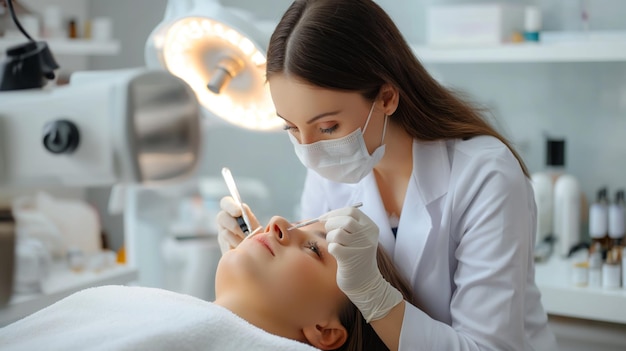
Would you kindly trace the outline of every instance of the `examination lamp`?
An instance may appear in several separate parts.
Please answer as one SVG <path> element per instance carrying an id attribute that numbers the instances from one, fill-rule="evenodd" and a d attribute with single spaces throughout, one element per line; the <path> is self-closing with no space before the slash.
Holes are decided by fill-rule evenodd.
<path id="1" fill-rule="evenodd" d="M 255 130 L 273 130 L 284 124 L 276 115 L 265 78 L 266 57 L 265 52 L 269 37 L 266 23 L 254 19 L 242 11 L 221 6 L 217 1 L 201 0 L 169 0 L 163 21 L 159 23 L 150 35 L 146 44 L 145 55 L 147 66 L 165 69 L 184 80 L 194 91 L 201 105 L 209 112 L 237 126 Z"/>

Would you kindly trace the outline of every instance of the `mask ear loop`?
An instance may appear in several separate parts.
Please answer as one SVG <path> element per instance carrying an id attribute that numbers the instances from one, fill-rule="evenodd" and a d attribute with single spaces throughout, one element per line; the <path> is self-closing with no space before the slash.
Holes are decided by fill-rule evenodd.
<path id="1" fill-rule="evenodd" d="M 384 123 L 382 136 L 381 141 L 381 146 L 384 145 L 384 140 L 386 133 L 387 124 L 388 120 L 388 116 L 389 115 L 385 114 L 385 119 Z"/>
<path id="2" fill-rule="evenodd" d="M 366 131 L 368 125 L 371 118 L 372 113 L 375 105 L 375 101 L 374 101 L 371 108 L 369 113 L 368 116 L 365 126 L 363 128 L 362 134 L 364 135 Z"/>
<path id="3" fill-rule="evenodd" d="M 384 116 L 385 118 L 384 123 L 382 136 L 381 141 L 381 146 L 384 145 L 384 140 L 386 133 L 387 124 L 388 120 L 388 116 L 386 113 Z M 373 111 L 375 105 L 375 101 L 374 101 L 371 108 L 369 113 L 368 118 L 364 127 L 363 128 L 362 134 L 364 134 L 366 130 L 368 125 L 371 118 L 371 115 Z"/>

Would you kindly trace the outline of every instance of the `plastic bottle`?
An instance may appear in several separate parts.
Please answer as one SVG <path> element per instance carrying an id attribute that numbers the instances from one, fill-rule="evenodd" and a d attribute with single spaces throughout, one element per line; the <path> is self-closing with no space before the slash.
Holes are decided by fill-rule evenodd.
<path id="1" fill-rule="evenodd" d="M 598 191 L 597 200 L 590 206 L 589 213 L 589 232 L 591 239 L 590 252 L 596 248 L 600 249 L 601 257 L 605 259 L 606 255 L 608 238 L 608 218 L 607 189 L 603 188 Z"/>
<path id="2" fill-rule="evenodd" d="M 626 231 L 625 208 L 624 190 L 621 190 L 616 193 L 616 201 L 610 204 L 608 210 L 608 234 L 610 239 L 609 246 L 609 250 L 613 247 L 620 247 L 622 243 Z"/>
<path id="3" fill-rule="evenodd" d="M 536 6 L 528 6 L 525 8 L 524 25 L 524 37 L 525 41 L 536 42 L 540 41 L 540 32 L 542 25 L 542 18 L 540 9 Z"/>
<path id="4" fill-rule="evenodd" d="M 554 188 L 554 234 L 557 239 L 557 251 L 560 256 L 567 257 L 571 248 L 580 242 L 581 238 L 580 231 L 580 217 L 581 212 L 580 208 L 581 194 L 579 183 L 573 175 L 563 174 L 558 179 Z"/>
<path id="5" fill-rule="evenodd" d="M 621 253 L 616 246 L 615 248 L 608 251 L 606 259 L 602 266 L 602 287 L 606 289 L 615 289 L 621 287 L 621 260 L 619 257 Z"/>
<path id="6" fill-rule="evenodd" d="M 531 178 L 537 210 L 537 224 L 535 246 L 535 259 L 537 259 L 538 248 L 550 237 L 556 238 L 556 251 L 559 256 L 568 256 L 571 248 L 581 241 L 581 230 L 580 226 L 582 221 L 581 209 L 586 207 L 579 183 L 574 176 L 565 173 L 565 139 L 546 138 L 546 166 L 544 171 L 532 174 Z"/>
<path id="7" fill-rule="evenodd" d="M 623 241 L 626 230 L 626 207 L 624 190 L 620 190 L 616 192 L 615 201 L 609 205 L 608 212 L 608 233 L 610 240 L 607 256 L 607 262 L 612 262 L 613 266 L 607 268 L 608 279 L 611 281 L 604 285 L 609 288 L 613 288 L 623 286 L 626 281 L 626 277 L 624 277 L 624 259 L 623 254 L 624 246 Z"/>
<path id="8" fill-rule="evenodd" d="M 591 287 L 602 287 L 602 267 L 603 261 L 601 252 L 600 243 L 596 242 L 590 247 L 589 254 L 589 258 L 588 285 Z"/>
<path id="9" fill-rule="evenodd" d="M 552 139 L 548 138 L 546 141 L 546 169 L 545 171 L 551 178 L 554 185 L 558 179 L 561 175 L 565 173 L 565 139 Z"/>
<path id="10" fill-rule="evenodd" d="M 565 141 L 562 139 L 552 139 L 548 138 L 546 141 L 546 164 L 544 170 L 531 175 L 531 182 L 533 186 L 534 195 L 537 208 L 537 227 L 535 245 L 538 246 L 547 238 L 554 234 L 554 187 L 557 180 L 564 172 L 564 155 Z"/>

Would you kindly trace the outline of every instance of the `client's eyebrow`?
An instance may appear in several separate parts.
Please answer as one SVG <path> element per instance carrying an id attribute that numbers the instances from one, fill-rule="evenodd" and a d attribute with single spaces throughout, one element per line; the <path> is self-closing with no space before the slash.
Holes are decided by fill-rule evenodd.
<path id="1" fill-rule="evenodd" d="M 326 239 L 327 233 L 323 231 L 319 230 L 313 230 L 312 233 L 317 236 L 318 236 L 323 239 Z"/>

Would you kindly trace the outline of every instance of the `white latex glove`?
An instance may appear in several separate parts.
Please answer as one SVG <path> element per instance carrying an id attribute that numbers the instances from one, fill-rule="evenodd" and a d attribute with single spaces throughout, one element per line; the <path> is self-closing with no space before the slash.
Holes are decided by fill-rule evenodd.
<path id="1" fill-rule="evenodd" d="M 236 219 L 236 217 L 242 216 L 242 212 L 240 207 L 231 196 L 226 196 L 221 199 L 220 204 L 221 211 L 217 214 L 216 218 L 218 229 L 218 241 L 222 255 L 229 250 L 235 248 L 245 237 L 245 235 L 241 229 Z M 248 228 L 251 232 L 260 226 L 258 221 L 247 205 L 243 204 L 246 210 L 251 223 L 252 228 Z"/>
<path id="2" fill-rule="evenodd" d="M 323 215 L 320 219 L 325 221 L 325 227 L 327 231 L 328 250 L 336 259 L 338 264 L 337 277 L 338 286 L 359 309 L 368 323 L 385 317 L 391 309 L 403 300 L 402 294 L 384 279 L 377 266 L 376 252 L 378 244 L 379 230 L 375 223 L 357 208 L 351 207 L 341 208 Z"/>

